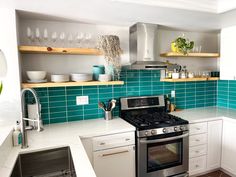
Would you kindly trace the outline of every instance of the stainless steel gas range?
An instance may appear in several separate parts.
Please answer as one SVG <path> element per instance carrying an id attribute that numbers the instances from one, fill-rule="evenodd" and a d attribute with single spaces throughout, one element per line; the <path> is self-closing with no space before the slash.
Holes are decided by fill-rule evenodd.
<path id="1" fill-rule="evenodd" d="M 189 152 L 188 148 L 189 144 L 189 132 L 188 121 L 182 119 L 178 117 L 166 113 L 165 100 L 163 95 L 159 96 L 137 97 L 120 98 L 120 116 L 125 120 L 131 124 L 136 127 L 136 176 L 139 177 L 184 177 L 188 176 L 188 166 Z"/>

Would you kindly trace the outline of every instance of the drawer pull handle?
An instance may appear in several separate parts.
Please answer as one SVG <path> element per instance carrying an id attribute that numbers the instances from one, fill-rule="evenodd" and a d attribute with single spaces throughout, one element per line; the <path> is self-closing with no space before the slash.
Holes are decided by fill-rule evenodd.
<path id="1" fill-rule="evenodd" d="M 196 130 L 201 130 L 201 128 L 197 127 Z"/>
<path id="2" fill-rule="evenodd" d="M 201 140 L 197 139 L 194 141 L 198 142 Z"/>
<path id="3" fill-rule="evenodd" d="M 200 165 L 195 165 L 196 168 L 200 167 L 198 166 Z"/>
<path id="4" fill-rule="evenodd" d="M 128 138 L 126 138 L 125 141 L 130 141 L 130 139 Z"/>
<path id="5" fill-rule="evenodd" d="M 102 158 L 103 157 L 114 155 L 125 153 L 126 153 L 130 152 L 128 150 L 124 150 L 124 151 L 117 152 L 105 154 L 102 154 Z"/>
<path id="6" fill-rule="evenodd" d="M 196 149 L 195 153 L 199 153 L 198 149 L 197 151 Z"/>
<path id="7" fill-rule="evenodd" d="M 103 142 L 101 143 L 99 144 L 101 145 L 105 145 L 105 143 Z"/>

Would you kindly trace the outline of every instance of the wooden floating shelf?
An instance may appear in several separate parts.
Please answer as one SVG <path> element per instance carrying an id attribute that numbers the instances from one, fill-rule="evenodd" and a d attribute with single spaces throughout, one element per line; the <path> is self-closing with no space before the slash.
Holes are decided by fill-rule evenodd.
<path id="1" fill-rule="evenodd" d="M 65 54 L 76 55 L 102 55 L 102 51 L 101 53 L 98 49 L 92 48 L 58 48 L 54 47 L 38 46 L 19 46 L 19 50 L 21 53 L 28 54 L 62 54 L 67 55 Z"/>
<path id="2" fill-rule="evenodd" d="M 159 81 L 166 82 L 187 82 L 202 81 L 214 81 L 219 80 L 219 77 L 211 77 L 209 78 L 192 78 L 178 79 L 162 79 Z"/>
<path id="3" fill-rule="evenodd" d="M 64 87 L 81 86 L 93 86 L 110 85 L 124 85 L 124 81 L 112 81 L 106 82 L 94 81 L 91 81 L 87 82 L 72 82 L 56 83 L 52 82 L 42 83 L 22 83 L 22 88 L 36 88 L 53 87 Z"/>
<path id="4" fill-rule="evenodd" d="M 220 57 L 220 54 L 218 53 L 189 53 L 185 55 L 181 53 L 171 52 L 166 52 L 168 53 L 163 53 L 159 55 L 162 57 L 192 57 L 207 58 L 216 58 Z"/>

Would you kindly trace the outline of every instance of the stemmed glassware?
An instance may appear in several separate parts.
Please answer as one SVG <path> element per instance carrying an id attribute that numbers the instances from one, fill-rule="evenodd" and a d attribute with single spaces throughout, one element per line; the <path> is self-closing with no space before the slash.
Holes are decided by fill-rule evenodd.
<path id="1" fill-rule="evenodd" d="M 49 32 L 47 28 L 42 29 L 42 31 L 41 32 L 39 26 L 32 30 L 30 27 L 27 27 L 26 32 L 27 38 L 29 42 L 28 43 L 28 44 L 33 45 L 40 45 L 50 47 L 60 47 L 58 46 L 65 47 L 70 47 L 89 48 L 94 47 L 93 44 L 97 42 L 93 41 L 93 37 L 91 33 L 88 33 L 78 32 L 74 35 L 73 33 L 66 33 L 62 31 L 61 32 L 55 31 Z"/>

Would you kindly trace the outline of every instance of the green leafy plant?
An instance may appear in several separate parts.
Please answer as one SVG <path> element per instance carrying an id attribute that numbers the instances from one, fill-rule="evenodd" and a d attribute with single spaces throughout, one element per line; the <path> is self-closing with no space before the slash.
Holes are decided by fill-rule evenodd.
<path id="1" fill-rule="evenodd" d="M 3 88 L 3 85 L 1 81 L 0 84 L 0 96 Z"/>
<path id="2" fill-rule="evenodd" d="M 194 45 L 194 41 L 190 41 L 190 40 L 183 37 L 179 37 L 174 41 L 173 41 L 178 49 L 178 51 L 186 55 L 192 48 L 193 50 Z"/>

